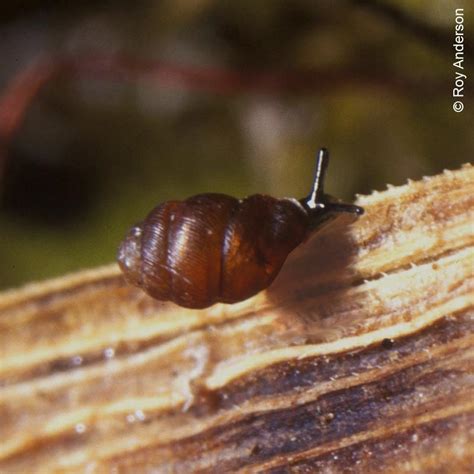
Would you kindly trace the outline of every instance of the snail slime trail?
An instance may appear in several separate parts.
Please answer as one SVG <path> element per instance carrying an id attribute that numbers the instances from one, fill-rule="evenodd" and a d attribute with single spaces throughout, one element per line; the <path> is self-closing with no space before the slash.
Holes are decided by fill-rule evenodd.
<path id="1" fill-rule="evenodd" d="M 311 191 L 307 197 L 299 200 L 292 198 L 278 199 L 267 195 L 255 194 L 240 200 L 224 194 L 210 193 L 196 195 L 181 201 L 167 201 L 155 207 L 142 222 L 132 227 L 121 244 L 118 253 L 118 263 L 128 282 L 142 289 L 155 299 L 173 302 L 183 307 L 201 309 L 217 303 L 235 303 L 251 297 L 269 286 L 278 274 L 289 253 L 339 213 L 363 214 L 363 209 L 355 205 L 342 203 L 324 192 L 323 188 L 325 175 L 329 161 L 329 152 L 323 148 L 317 155 L 315 176 Z"/>

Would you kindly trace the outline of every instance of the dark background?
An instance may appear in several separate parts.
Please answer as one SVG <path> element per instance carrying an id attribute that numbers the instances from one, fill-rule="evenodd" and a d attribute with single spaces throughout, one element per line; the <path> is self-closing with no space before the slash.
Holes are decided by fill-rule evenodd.
<path id="1" fill-rule="evenodd" d="M 472 161 L 474 134 L 472 58 L 466 50 L 467 79 L 463 113 L 453 113 L 454 10 L 464 8 L 467 43 L 473 44 L 474 7 L 471 1 L 225 1 L 29 1 L 2 4 L 0 23 L 0 153 L 0 287 L 6 287 L 112 261 L 119 242 L 130 225 L 139 220 L 159 201 L 205 192 L 222 192 L 238 196 L 256 193 L 302 197 L 309 191 L 315 151 L 324 144 L 333 155 L 326 187 L 330 193 L 350 201 L 355 194 L 384 189 L 386 183 L 398 185 Z M 11 112 L 18 112 L 18 120 L 11 120 Z"/>

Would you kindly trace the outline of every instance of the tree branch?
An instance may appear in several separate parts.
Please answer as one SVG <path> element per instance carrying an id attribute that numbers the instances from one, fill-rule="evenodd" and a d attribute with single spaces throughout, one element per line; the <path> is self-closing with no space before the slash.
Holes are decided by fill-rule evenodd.
<path id="1" fill-rule="evenodd" d="M 0 447 L 0 469 L 4 472 L 47 472 L 64 469 L 68 472 L 146 472 L 295 472 L 467 472 L 474 462 L 474 359 L 473 236 L 474 167 L 467 167 L 357 199 L 367 213 L 353 224 L 340 220 L 294 252 L 271 289 L 237 305 L 218 305 L 199 312 L 156 301 L 124 283 L 115 264 L 0 294 L 0 421 L 3 442 Z"/>

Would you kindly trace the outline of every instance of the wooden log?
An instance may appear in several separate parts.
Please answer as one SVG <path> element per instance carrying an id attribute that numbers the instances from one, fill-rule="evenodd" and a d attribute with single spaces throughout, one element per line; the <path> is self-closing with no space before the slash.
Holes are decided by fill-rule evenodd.
<path id="1" fill-rule="evenodd" d="M 206 310 L 190 310 L 154 300 L 124 283 L 115 264 L 0 294 L 0 472 L 151 472 L 155 473 L 226 472 L 378 472 L 468 473 L 474 468 L 474 239 L 473 226 L 474 168 L 467 165 L 461 169 L 357 199 L 367 213 L 353 224 L 342 218 L 294 251 L 273 286 L 255 297 L 236 305 L 216 305 Z"/>

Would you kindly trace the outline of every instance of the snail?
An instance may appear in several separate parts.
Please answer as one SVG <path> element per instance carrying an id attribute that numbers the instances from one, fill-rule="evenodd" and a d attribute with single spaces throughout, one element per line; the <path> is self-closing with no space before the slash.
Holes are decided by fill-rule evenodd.
<path id="1" fill-rule="evenodd" d="M 118 253 L 118 263 L 128 282 L 140 288 L 157 300 L 170 300 L 183 307 L 200 309 L 210 306 L 217 302 L 234 303 L 247 299 L 269 286 L 278 274 L 289 253 L 339 213 L 363 214 L 363 209 L 355 205 L 341 203 L 323 192 L 323 183 L 329 160 L 329 152 L 323 148 L 317 154 L 316 171 L 312 190 L 308 197 L 298 200 L 291 198 L 279 199 L 265 195 L 257 194 L 241 199 L 222 194 L 210 193 L 195 195 L 183 201 L 167 201 L 154 208 L 142 222 L 132 227 L 120 246 Z"/>

